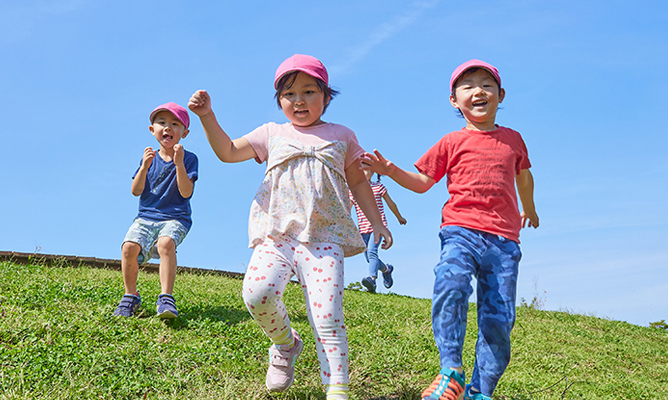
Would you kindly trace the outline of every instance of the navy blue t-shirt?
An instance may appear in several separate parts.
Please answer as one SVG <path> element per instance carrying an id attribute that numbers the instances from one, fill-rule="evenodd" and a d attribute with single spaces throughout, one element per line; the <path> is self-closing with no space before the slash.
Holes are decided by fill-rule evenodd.
<path id="1" fill-rule="evenodd" d="M 148 169 L 144 190 L 140 197 L 138 218 L 142 218 L 151 221 L 157 221 L 176 220 L 180 222 L 189 230 L 192 224 L 190 198 L 185 198 L 179 193 L 176 176 L 176 168 L 173 161 L 165 162 L 157 153 Z M 185 150 L 184 159 L 184 164 L 189 178 L 194 182 L 198 179 L 198 159 L 194 153 Z M 139 170 L 139 167 L 133 176 L 134 178 Z"/>

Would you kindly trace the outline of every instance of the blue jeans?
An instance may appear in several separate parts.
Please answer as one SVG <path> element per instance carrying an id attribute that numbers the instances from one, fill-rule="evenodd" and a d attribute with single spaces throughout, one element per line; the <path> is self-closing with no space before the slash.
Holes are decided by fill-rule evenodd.
<path id="1" fill-rule="evenodd" d="M 367 246 L 367 248 L 364 253 L 366 259 L 369 265 L 369 276 L 377 277 L 378 270 L 385 271 L 387 270 L 387 266 L 380 259 L 378 255 L 378 251 L 381 245 L 382 239 L 380 243 L 376 244 L 373 239 L 373 232 L 369 233 L 365 233 L 361 234 L 364 241 Z"/>
<path id="2" fill-rule="evenodd" d="M 434 270 L 435 280 L 432 304 L 432 323 L 434 336 L 440 355 L 441 368 L 462 367 L 462 353 L 466 329 L 468 306 L 468 300 L 473 291 L 471 283 L 473 277 L 477 278 L 477 316 L 479 329 L 477 338 L 475 362 L 471 385 L 490 397 L 509 363 L 511 346 L 510 334 L 515 322 L 515 313 L 518 266 L 521 256 L 519 245 L 515 242 L 499 236 L 475 230 L 452 226 L 445 226 L 439 234 L 441 241 L 441 258 Z"/>

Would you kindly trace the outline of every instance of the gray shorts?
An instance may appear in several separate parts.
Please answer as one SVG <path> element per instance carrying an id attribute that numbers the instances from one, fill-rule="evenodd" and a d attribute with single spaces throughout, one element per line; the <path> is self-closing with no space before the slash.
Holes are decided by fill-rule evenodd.
<path id="1" fill-rule="evenodd" d="M 183 224 L 175 220 L 162 221 L 158 222 L 137 218 L 130 227 L 124 239 L 123 244 L 128 241 L 136 243 L 141 246 L 141 251 L 138 257 L 138 261 L 140 265 L 146 263 L 152 258 L 160 258 L 157 248 L 157 242 L 160 237 L 170 237 L 175 243 L 177 248 L 187 235 L 188 231 Z"/>

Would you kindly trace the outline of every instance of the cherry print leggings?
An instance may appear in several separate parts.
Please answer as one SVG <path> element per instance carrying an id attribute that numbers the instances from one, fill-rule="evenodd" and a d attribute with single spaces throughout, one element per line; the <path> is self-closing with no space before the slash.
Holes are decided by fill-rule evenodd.
<path id="1" fill-rule="evenodd" d="M 296 275 L 301 285 L 306 303 L 307 316 L 313 331 L 321 370 L 322 384 L 349 384 L 348 365 L 348 342 L 343 317 L 343 250 L 340 245 L 327 243 L 303 243 L 285 236 L 267 238 L 263 243 L 256 246 L 246 271 L 242 292 L 244 301 L 249 311 L 270 339 L 279 340 L 285 336 L 290 327 L 290 321 L 281 297 L 292 276 Z"/>

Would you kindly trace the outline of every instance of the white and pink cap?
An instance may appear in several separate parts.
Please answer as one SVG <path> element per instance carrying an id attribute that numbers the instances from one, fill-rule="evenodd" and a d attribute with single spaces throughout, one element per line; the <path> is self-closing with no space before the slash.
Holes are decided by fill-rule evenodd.
<path id="1" fill-rule="evenodd" d="M 168 102 L 157 107 L 151 112 L 150 117 L 150 122 L 153 123 L 156 114 L 162 111 L 169 111 L 175 116 L 184 124 L 186 128 L 189 128 L 189 124 L 190 120 L 187 110 L 181 106 L 173 102 Z"/>
<path id="2" fill-rule="evenodd" d="M 296 54 L 282 62 L 276 71 L 274 88 L 277 89 L 279 80 L 287 73 L 295 71 L 301 71 L 317 79 L 321 79 L 324 83 L 328 85 L 328 73 L 324 65 L 316 58 L 308 55 Z"/>
<path id="3" fill-rule="evenodd" d="M 451 76 L 450 83 L 450 87 L 451 93 L 454 93 L 454 85 L 461 75 L 467 70 L 473 68 L 482 68 L 488 71 L 494 77 L 498 84 L 500 89 L 501 85 L 501 79 L 498 70 L 492 65 L 480 60 L 472 59 L 462 64 L 455 69 Z"/>

